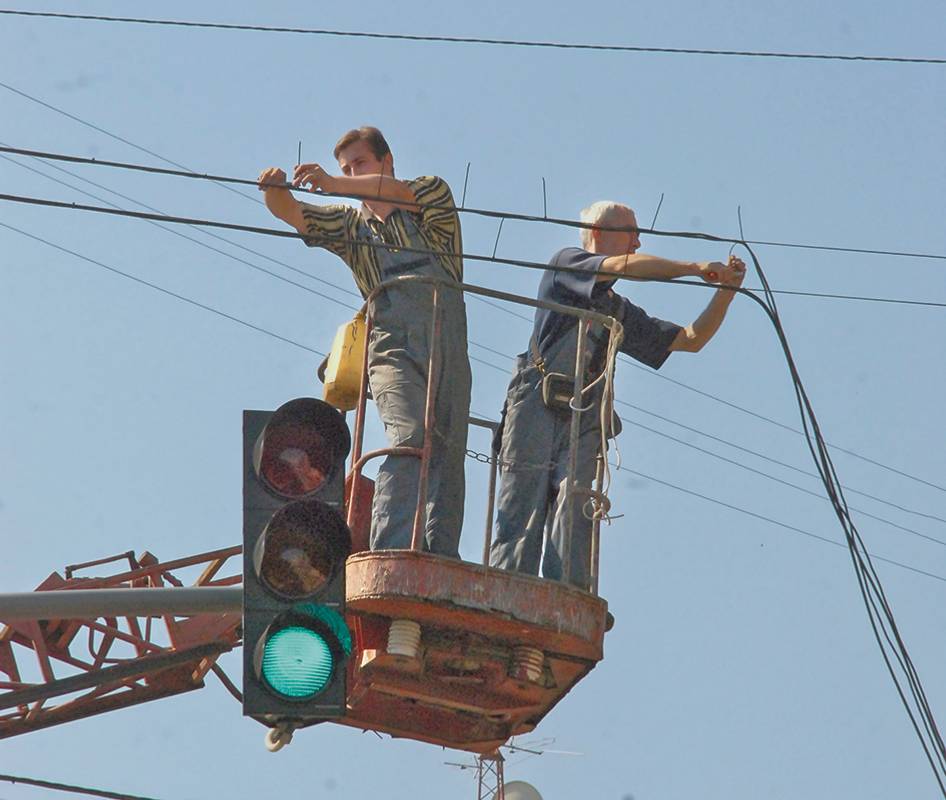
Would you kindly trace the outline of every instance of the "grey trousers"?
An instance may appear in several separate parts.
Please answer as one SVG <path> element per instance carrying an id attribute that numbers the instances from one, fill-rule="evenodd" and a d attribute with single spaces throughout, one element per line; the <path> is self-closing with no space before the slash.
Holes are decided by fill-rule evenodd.
<path id="1" fill-rule="evenodd" d="M 541 559 L 543 577 L 566 581 L 587 590 L 590 579 L 590 549 L 592 524 L 582 511 L 587 497 L 576 493 L 571 512 L 572 529 L 569 576 L 563 577 L 562 556 L 565 552 L 566 510 L 564 484 L 568 469 L 570 418 L 546 409 L 541 396 L 541 375 L 522 358 L 507 395 L 506 415 L 500 450 L 501 477 L 497 500 L 496 530 L 490 553 L 490 566 L 537 575 Z M 597 455 L 600 449 L 600 429 L 596 410 L 583 415 L 578 451 L 576 487 L 591 488 L 595 475 Z M 543 557 L 543 540 L 548 536 Z"/>
<path id="2" fill-rule="evenodd" d="M 459 559 L 458 545 L 462 526 L 465 490 L 464 472 L 471 385 L 471 377 L 466 348 L 466 310 L 459 292 L 443 292 L 443 313 L 437 360 L 439 378 L 434 397 L 435 431 L 433 438 L 425 505 L 424 550 Z M 431 341 L 431 315 L 413 305 L 402 303 L 399 309 L 404 312 L 394 325 L 390 311 L 377 322 L 369 342 L 369 382 L 390 446 L 424 446 L 424 422 Z M 380 466 L 376 481 L 370 544 L 372 549 L 410 549 L 420 474 L 420 459 L 408 456 L 387 456 Z"/>

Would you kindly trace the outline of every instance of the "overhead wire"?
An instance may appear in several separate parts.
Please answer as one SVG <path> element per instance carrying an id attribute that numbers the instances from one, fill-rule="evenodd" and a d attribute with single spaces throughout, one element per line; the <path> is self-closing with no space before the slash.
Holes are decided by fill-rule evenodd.
<path id="1" fill-rule="evenodd" d="M 946 749 L 915 666 L 903 640 L 870 554 L 852 518 L 832 460 L 811 403 L 800 376 L 780 319 L 775 297 L 768 290 L 768 281 L 757 257 L 750 246 L 744 244 L 766 293 L 764 302 L 759 301 L 772 322 L 790 372 L 807 444 L 843 531 L 871 628 L 903 706 L 913 727 L 942 794 L 946 797 Z M 894 661 L 899 668 L 906 682 L 906 690 L 895 668 Z"/>
<path id="2" fill-rule="evenodd" d="M 847 543 L 872 628 L 897 691 L 929 761 L 942 791 L 946 794 L 937 761 L 945 772 L 946 752 L 918 675 L 903 642 L 868 552 L 851 518 L 811 407 L 799 377 L 779 320 L 773 297 L 767 296 L 765 303 L 750 292 L 741 292 L 760 304 L 773 322 L 791 372 L 808 443 L 847 539 Z M 272 333 L 127 274 L 1 222 L 5 227 L 72 254 L 124 276 L 265 333 Z M 892 656 L 906 676 L 913 702 L 926 733 L 925 739 L 891 661 Z M 767 282 L 752 248 L 748 248 L 764 286 Z M 277 335 L 282 341 L 300 345 Z M 890 648 L 890 653 L 884 648 L 884 640 Z"/>
<path id="3" fill-rule="evenodd" d="M 177 293 L 72 250 L 52 242 L 47 239 L 23 230 L 7 223 L 0 221 L 0 226 L 75 257 L 137 283 L 189 304 L 296 347 L 319 356 L 326 357 L 326 353 L 234 316 L 218 309 Z"/>
<path id="4" fill-rule="evenodd" d="M 299 34 L 330 37 L 459 44 L 478 44 L 499 46 L 608 52 L 748 57 L 763 58 L 922 64 L 946 64 L 946 59 L 927 57 L 913 57 L 737 50 L 573 43 L 563 42 L 435 35 L 385 33 L 277 26 L 185 21 L 54 12 L 39 12 L 5 9 L 0 14 L 14 16 L 76 20 L 232 31 Z"/>
<path id="5" fill-rule="evenodd" d="M 245 326 L 251 329 L 313 353 L 324 357 L 325 353 L 303 344 L 287 338 L 262 327 L 248 322 L 232 315 L 169 290 L 108 265 L 70 249 L 56 244 L 42 237 L 34 235 L 6 223 L 0 223 L 4 227 L 9 229 L 87 262 L 100 267 L 121 276 L 185 302 Z M 644 428 L 660 436 L 696 449 L 705 453 L 761 475 L 777 482 L 782 483 L 810 494 L 815 494 L 807 490 L 789 483 L 740 463 L 695 446 L 676 438 L 631 421 L 631 424 Z M 873 518 L 924 538 L 929 538 L 933 541 L 943 543 L 938 540 L 908 528 L 878 517 Z M 484 349 L 497 355 L 508 357 L 505 353 L 485 346 L 479 345 Z M 506 372 L 500 366 L 483 361 L 486 365 L 502 372 Z M 794 527 L 774 520 L 769 520 L 774 523 L 790 529 L 796 530 Z M 890 562 L 909 569 L 913 568 L 898 562 Z M 636 408 L 637 407 L 620 400 L 616 402 Z M 813 534 L 814 538 L 820 538 Z M 826 538 L 825 541 L 833 541 Z M 729 505 L 718 501 L 724 505 Z M 666 420 L 672 422 L 673 420 Z"/>
<path id="6" fill-rule="evenodd" d="M 15 775 L 0 774 L 0 781 L 34 787 L 103 798 L 107 800 L 155 800 L 153 798 L 125 793 L 97 789 Z"/>
<path id="7" fill-rule="evenodd" d="M 171 169 L 139 164 L 8 146 L 2 146 L 0 152 L 24 156 L 162 175 L 209 181 L 218 184 L 228 184 L 259 187 L 259 181 L 250 179 L 197 172 L 186 168 Z M 851 248 L 837 246 L 756 241 L 689 231 L 672 231 L 641 227 L 635 227 L 635 232 L 663 237 L 696 239 L 729 244 L 757 244 L 782 247 L 803 247 L 807 249 L 882 255 L 919 259 L 946 260 L 946 254 Z M 597 228 L 608 231 L 628 231 L 633 229 L 629 226 L 594 225 L 578 220 L 519 213 L 500 210 L 419 202 L 411 204 L 421 208 L 444 208 L 452 211 L 505 221 L 509 220 L 542 223 L 579 229 Z M 304 194 L 308 197 L 337 198 L 367 200 L 384 199 L 374 195 L 364 195 L 349 193 L 334 193 L 321 190 L 313 191 L 288 183 L 273 186 Z"/>
<path id="8" fill-rule="evenodd" d="M 820 496 L 801 487 L 795 485 L 788 482 L 754 469 L 745 465 L 722 456 L 692 445 L 676 438 L 642 425 L 639 423 L 631 423 L 636 425 L 666 438 L 684 445 L 692 447 L 712 456 L 748 470 L 755 472 L 760 475 L 768 478 L 772 480 L 786 485 L 799 490 L 816 496 Z M 164 291 L 173 296 L 186 302 L 191 302 L 203 308 L 214 311 L 214 312 L 245 325 L 249 324 L 232 316 L 203 305 L 175 293 L 169 292 L 163 288 L 135 278 L 134 277 L 113 268 L 107 266 L 93 259 L 89 259 L 79 254 L 65 248 L 59 248 L 60 249 L 72 253 L 72 254 L 103 267 L 126 277 L 136 280 L 160 291 Z M 879 521 L 920 537 L 928 539 L 935 542 L 943 543 L 933 537 L 930 537 L 915 530 L 901 525 L 861 510 L 855 509 L 864 514 Z M 256 269 L 260 269 L 265 273 L 278 278 L 281 280 L 289 280 L 278 275 L 243 260 L 237 258 L 237 260 L 248 265 Z M 190 237 L 185 237 L 186 239 L 195 243 L 209 248 L 214 251 L 230 257 L 234 257 L 232 255 L 219 250 L 196 240 L 194 240 Z M 507 354 L 484 345 L 476 345 L 484 350 L 503 357 L 510 358 Z M 501 367 L 481 359 L 477 359 L 473 357 L 476 360 L 501 372 L 506 372 Z M 304 346 L 299 343 L 293 342 L 295 345 L 305 347 L 312 352 L 318 353 L 324 356 L 324 354 L 311 348 Z M 317 295 L 335 302 L 341 302 L 330 297 L 320 294 L 322 293 L 315 292 Z M 258 329 L 278 338 L 284 338 L 270 331 L 266 331 L 265 329 L 260 328 Z M 31 235 L 19 229 L 13 228 L 10 226 L 6 226 L 29 237 Z M 46 240 L 41 239 L 39 240 L 58 248 L 58 245 L 54 245 Z M 296 287 L 300 285 L 293 281 L 287 281 Z M 85 194 L 89 194 L 76 187 L 71 187 Z M 356 310 L 353 306 L 345 306 L 351 310 Z M 617 401 L 623 404 L 628 405 L 625 401 Z M 33 169 L 22 164 L 19 166 L 23 166 L 29 169 Z M 162 229 L 169 230 L 163 226 L 159 225 Z M 152 218 L 145 221 L 153 222 Z M 303 286 L 299 288 L 304 288 L 308 290 L 308 287 Z M 291 236 L 297 234 L 288 234 Z M 35 239 L 40 237 L 31 237 Z M 167 216 L 163 214 L 159 216 Z M 258 326 L 250 326 L 254 328 Z M 40 171 L 39 174 L 43 174 Z M 101 198 L 95 198 L 101 200 Z M 346 304 L 342 303 L 340 304 L 344 305 Z"/>
<path id="9" fill-rule="evenodd" d="M 766 310 L 779 338 L 792 377 L 806 440 L 845 534 L 849 551 L 871 624 L 886 664 L 942 791 L 946 795 L 942 777 L 946 752 L 918 675 L 903 641 L 870 556 L 851 517 L 850 512 L 812 407 L 799 375 L 780 321 L 774 295 L 768 284 L 757 258 L 746 242 L 739 242 L 748 248 L 763 285 L 766 297 L 764 302 L 750 292 L 740 291 L 762 305 Z M 899 666 L 906 678 L 911 698 L 926 734 L 925 738 L 905 692 L 896 674 L 893 661 Z M 3 199 L 13 199 L 23 202 L 37 202 L 35 198 L 27 199 L 4 195 Z M 692 237 L 721 242 L 721 237 L 702 235 Z M 11 226 L 0 223 L 5 227 L 24 233 Z M 108 211 L 104 209 L 84 208 L 87 210 Z M 153 288 L 163 289 L 139 280 Z M 57 205 L 47 201 L 39 204 Z M 55 246 L 65 252 L 74 252 Z M 219 314 L 215 309 L 202 306 Z"/>
<path id="10" fill-rule="evenodd" d="M 67 209 L 109 214 L 149 220 L 198 226 L 207 226 L 293 239 L 306 239 L 298 232 L 200 219 L 92 206 L 82 204 L 4 194 L 0 194 L 0 200 Z M 660 378 L 685 387 L 691 391 L 703 395 L 794 433 L 805 435 L 800 430 L 668 377 L 657 374 Z M 506 264 L 545 271 L 551 267 L 544 263 L 467 253 L 461 253 L 463 259 Z M 835 449 L 905 477 L 946 492 L 944 487 L 855 452 L 832 444 Z M 714 286 L 701 281 L 671 280 L 663 281 L 655 278 L 655 282 L 661 282 L 714 288 Z M 397 247 L 403 251 L 436 256 L 435 251 L 418 248 Z M 392 249 L 394 245 L 373 241 L 372 247 Z M 735 289 L 734 291 L 758 299 L 746 289 Z M 698 238 L 717 238 L 707 234 L 697 234 Z M 556 271 L 572 271 L 566 267 L 555 267 Z M 643 368 L 629 361 L 635 367 Z"/>
<path id="11" fill-rule="evenodd" d="M 0 200 L 11 202 L 99 213 L 194 226 L 205 226 L 291 239 L 304 239 L 311 238 L 298 232 L 197 218 L 132 211 L 118 208 L 106 208 L 71 202 L 0 193 Z M 576 269 L 562 266 L 550 266 L 546 263 L 464 252 L 456 255 L 462 259 L 515 266 L 545 271 L 550 270 L 562 272 L 580 272 Z M 725 238 L 702 233 L 684 232 L 669 232 L 638 229 L 642 232 L 685 238 L 696 238 L 713 241 L 732 241 Z M 437 255 L 437 251 L 423 248 L 412 248 L 373 241 L 370 246 L 382 249 L 393 249 L 423 255 Z M 651 278 L 649 282 L 659 282 L 717 288 L 703 281 Z M 739 288 L 731 291 L 751 295 L 751 289 Z M 780 290 L 766 289 L 771 293 L 776 293 Z M 945 491 L 946 488 L 930 484 Z M 885 302 L 897 302 L 888 298 Z M 0 153 L 6 150 L 1 146 Z"/>
<path id="12" fill-rule="evenodd" d="M 263 328 L 150 283 L 91 258 L 0 221 L 0 225 L 51 247 L 166 294 L 245 326 L 253 330 L 324 357 L 324 353 Z M 690 495 L 764 521 L 785 529 L 799 533 L 813 539 L 835 546 L 844 547 L 842 543 L 735 505 L 669 482 L 652 475 L 628 468 L 622 465 L 614 465 L 618 470 L 628 472 Z M 892 559 L 874 555 L 875 559 L 912 572 L 946 582 L 946 577 L 938 575 Z"/>
<path id="13" fill-rule="evenodd" d="M 131 211 L 14 195 L 0 194 L 0 200 L 74 210 L 79 210 L 173 223 L 200 226 L 208 226 L 291 239 L 306 239 L 298 232 L 201 219 Z M 564 272 L 573 271 L 566 267 L 551 267 L 544 263 L 467 253 L 461 253 L 462 259 L 504 264 L 540 270 L 553 269 Z M 660 378 L 679 385 L 794 433 L 804 435 L 802 431 L 699 389 L 659 374 Z M 946 487 L 895 468 L 846 448 L 829 443 L 835 449 L 902 476 L 946 492 Z M 652 279 L 656 282 L 661 282 L 715 288 L 710 284 L 700 281 Z M 673 235 L 688 236 L 716 241 L 731 241 L 707 234 L 689 234 L 682 232 Z M 401 251 L 429 255 L 438 255 L 435 251 L 419 248 L 398 247 Z M 393 249 L 394 245 L 374 241 L 371 246 L 383 249 Z M 749 290 L 740 288 L 733 291 L 758 299 Z M 774 291 L 766 287 L 767 293 Z M 635 367 L 643 368 L 629 361 Z"/>
<path id="14" fill-rule="evenodd" d="M 325 299 L 336 303 L 352 311 L 358 311 L 356 307 L 311 289 L 294 281 L 288 280 L 278 274 L 247 261 L 152 220 L 146 221 L 174 235 L 181 237 L 188 241 L 222 255 L 285 282 L 303 289 Z M 686 446 L 753 472 L 759 475 L 817 497 L 822 497 L 816 493 L 747 466 L 741 463 L 704 449 L 639 423 L 626 420 L 632 424 L 642 428 L 676 443 Z M 158 209 L 146 204 L 141 201 L 83 177 L 56 164 L 37 157 L 32 157 L 44 165 L 129 201 L 148 209 L 157 213 L 163 213 Z M 0 153 L 0 157 L 16 165 L 47 178 L 115 208 L 120 207 L 105 199 L 70 184 L 21 162 Z M 855 509 L 869 517 L 894 527 L 941 544 L 945 543 L 914 530 L 861 510 Z M 710 437 L 768 460 L 810 476 L 817 477 L 812 474 L 783 463 L 759 453 L 738 446 L 717 437 Z M 311 277 L 330 286 L 340 289 L 337 285 L 320 279 L 277 259 L 268 259 L 307 277 Z M 872 495 L 848 489 L 878 501 L 905 511 L 936 519 L 946 520 L 917 512 L 883 500 Z M 511 358 L 508 354 L 470 340 L 470 344 L 493 354 L 506 358 Z M 237 243 L 215 234 L 211 231 L 205 231 L 199 228 L 194 229 L 233 246 L 241 246 Z M 500 367 L 484 360 L 473 358 L 477 361 L 505 373 Z M 263 255 L 249 248 L 241 247 L 251 253 L 262 256 Z M 482 298 L 489 306 L 502 307 Z M 673 424 L 681 425 L 675 421 L 660 417 Z M 529 318 L 516 314 L 521 319 L 530 322 Z M 617 401 L 624 405 L 637 408 L 623 401 Z M 695 429 L 691 429 L 703 435 L 708 435 Z M 646 413 L 650 413 L 643 409 L 638 409 Z"/>

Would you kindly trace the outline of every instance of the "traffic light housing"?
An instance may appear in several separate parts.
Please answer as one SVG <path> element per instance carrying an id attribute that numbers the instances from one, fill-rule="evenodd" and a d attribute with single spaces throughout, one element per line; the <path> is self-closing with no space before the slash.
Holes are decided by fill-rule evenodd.
<path id="1" fill-rule="evenodd" d="M 351 651 L 351 636 L 345 621 L 345 562 L 351 551 L 351 536 L 344 519 L 344 466 L 352 441 L 342 414 L 321 400 L 301 398 L 288 402 L 274 412 L 244 411 L 243 439 L 244 501 L 243 565 L 243 713 L 271 726 L 283 721 L 302 724 L 344 716 L 346 705 L 346 660 Z"/>

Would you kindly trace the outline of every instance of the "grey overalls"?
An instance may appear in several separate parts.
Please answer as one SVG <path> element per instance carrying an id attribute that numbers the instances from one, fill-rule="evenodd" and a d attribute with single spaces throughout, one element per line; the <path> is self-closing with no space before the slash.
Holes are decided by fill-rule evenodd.
<path id="1" fill-rule="evenodd" d="M 549 410 L 542 401 L 542 375 L 528 352 L 519 356 L 507 393 L 504 424 L 499 455 L 502 473 L 497 502 L 496 531 L 490 554 L 490 566 L 538 575 L 544 532 L 548 532 L 549 540 L 542 561 L 543 577 L 562 581 L 562 558 L 565 529 L 565 496 L 561 488 L 567 474 L 571 415 Z M 576 487 L 591 488 L 595 476 L 597 455 L 600 448 L 600 387 L 596 387 L 583 405 L 592 405 L 592 409 L 582 414 L 578 450 Z M 583 512 L 587 496 L 576 495 L 572 507 L 572 541 L 569 582 L 587 590 L 590 577 L 591 521 Z M 546 371 L 574 375 L 576 359 L 576 334 L 573 329 L 545 350 Z M 547 513 L 554 502 L 554 514 Z"/>
<path id="2" fill-rule="evenodd" d="M 370 387 L 390 445 L 422 447 L 433 315 L 432 284 L 411 282 L 382 291 L 372 303 L 373 326 L 368 345 Z M 471 375 L 467 352 L 466 310 L 461 290 L 440 285 L 439 292 L 441 335 L 437 350 L 438 383 L 434 399 L 435 427 L 428 481 L 425 549 L 434 553 L 459 559 L 458 547 L 463 517 L 465 485 L 464 468 L 471 386 Z M 410 456 L 387 456 L 380 466 L 376 480 L 371 535 L 371 550 L 410 548 L 418 488 L 420 460 Z M 377 248 L 382 282 L 404 275 L 420 275 L 452 280 L 437 257 L 391 249 Z M 394 211 L 401 214 L 410 239 L 407 248 L 430 249 L 409 212 Z M 381 238 L 372 220 L 367 224 L 373 241 Z"/>

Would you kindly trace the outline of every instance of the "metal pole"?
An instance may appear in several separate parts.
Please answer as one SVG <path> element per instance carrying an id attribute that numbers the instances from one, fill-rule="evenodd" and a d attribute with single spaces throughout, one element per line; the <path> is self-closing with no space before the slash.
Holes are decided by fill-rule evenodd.
<path id="1" fill-rule="evenodd" d="M 586 361 L 585 339 L 586 335 L 586 324 L 580 318 L 577 328 L 577 349 L 573 397 L 571 403 L 572 412 L 569 445 L 568 471 L 566 476 L 564 489 L 565 493 L 564 504 L 565 522 L 562 561 L 563 582 L 571 583 L 570 576 L 573 527 L 574 488 L 576 481 L 581 420 L 582 394 Z"/>
<path id="2" fill-rule="evenodd" d="M 427 494 L 429 468 L 433 445 L 433 435 L 436 424 L 435 393 L 441 389 L 438 385 L 440 378 L 438 367 L 439 350 L 441 331 L 441 316 L 439 310 L 440 295 L 438 282 L 432 285 L 432 315 L 430 352 L 428 366 L 428 379 L 425 408 L 423 453 L 420 464 L 418 482 L 418 493 L 411 544 L 411 549 L 417 551 L 424 550 L 424 530 L 426 522 Z M 451 446 L 449 442 L 444 442 L 443 447 Z"/>
<path id="3" fill-rule="evenodd" d="M 360 501 L 359 492 L 361 481 L 361 457 L 363 445 L 364 425 L 367 398 L 368 380 L 368 369 L 370 345 L 370 338 L 373 327 L 373 321 L 370 305 L 366 303 L 365 314 L 365 352 L 363 361 L 358 402 L 356 409 L 351 462 L 351 487 L 348 503 L 346 522 L 349 526 L 353 526 L 357 507 Z"/>
<path id="4" fill-rule="evenodd" d="M 227 587 L 135 588 L 121 589 L 88 589 L 40 591 L 25 593 L 0 594 L 0 623 L 18 620 L 79 619 L 102 617 L 188 615 L 208 613 L 240 613 L 242 609 L 243 586 Z"/>
<path id="5" fill-rule="evenodd" d="M 600 518 L 597 514 L 592 522 L 592 531 L 590 561 L 590 584 L 589 591 L 596 596 L 598 595 L 600 550 Z M 599 453 L 597 460 L 595 484 L 599 494 L 603 494 L 603 483 L 604 461 L 607 457 L 607 453 Z"/>

